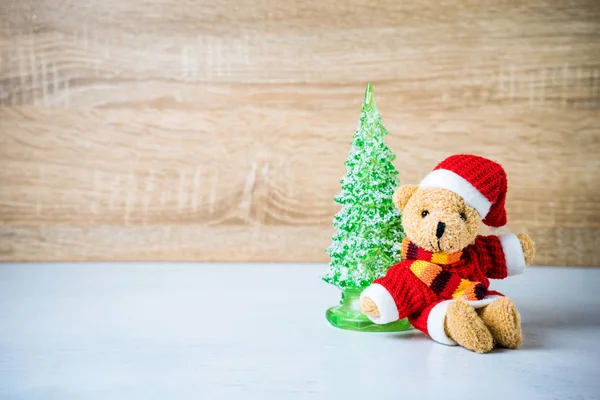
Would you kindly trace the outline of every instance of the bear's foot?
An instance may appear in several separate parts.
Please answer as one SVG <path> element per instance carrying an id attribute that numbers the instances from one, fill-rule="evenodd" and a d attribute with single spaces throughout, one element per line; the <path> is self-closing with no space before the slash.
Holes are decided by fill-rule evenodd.
<path id="1" fill-rule="evenodd" d="M 463 300 L 452 301 L 448 307 L 445 322 L 445 330 L 446 334 L 464 348 L 479 353 L 486 353 L 490 351 L 494 348 L 494 339 L 490 331 L 474 309 Z"/>
<path id="2" fill-rule="evenodd" d="M 513 302 L 506 297 L 502 297 L 483 308 L 478 310 L 478 314 L 489 330 L 497 344 L 503 347 L 511 349 L 515 349 L 519 348 L 523 340 L 519 314 Z"/>

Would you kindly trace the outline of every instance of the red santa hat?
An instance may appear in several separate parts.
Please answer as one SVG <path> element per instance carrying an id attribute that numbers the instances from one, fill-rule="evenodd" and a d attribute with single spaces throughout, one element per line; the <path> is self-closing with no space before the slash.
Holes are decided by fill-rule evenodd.
<path id="1" fill-rule="evenodd" d="M 439 163 L 420 183 L 420 187 L 434 187 L 447 189 L 461 196 L 465 202 L 477 210 L 486 225 L 496 228 L 504 226 L 507 221 L 505 206 L 505 202 L 507 191 L 507 179 L 505 171 L 500 164 L 485 158 L 473 155 L 460 154 L 451 156 Z"/>

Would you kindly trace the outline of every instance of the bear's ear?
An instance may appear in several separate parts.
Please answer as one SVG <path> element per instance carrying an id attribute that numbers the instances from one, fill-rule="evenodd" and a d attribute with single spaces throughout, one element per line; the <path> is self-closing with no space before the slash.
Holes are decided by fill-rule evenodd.
<path id="1" fill-rule="evenodd" d="M 393 201 L 397 208 L 401 211 L 403 210 L 409 200 L 418 188 L 418 185 L 411 185 L 405 184 L 407 185 L 402 185 L 397 188 L 393 196 Z"/>

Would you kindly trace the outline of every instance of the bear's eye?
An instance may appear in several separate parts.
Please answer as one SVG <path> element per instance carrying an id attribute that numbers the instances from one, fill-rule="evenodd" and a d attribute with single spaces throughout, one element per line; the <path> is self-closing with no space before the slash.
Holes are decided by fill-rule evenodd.
<path id="1" fill-rule="evenodd" d="M 460 216 L 463 221 L 466 221 L 467 220 L 467 216 L 465 212 L 460 212 Z"/>
<path id="2" fill-rule="evenodd" d="M 421 214 L 422 218 L 425 218 L 429 213 L 429 211 L 427 210 L 423 210 Z"/>

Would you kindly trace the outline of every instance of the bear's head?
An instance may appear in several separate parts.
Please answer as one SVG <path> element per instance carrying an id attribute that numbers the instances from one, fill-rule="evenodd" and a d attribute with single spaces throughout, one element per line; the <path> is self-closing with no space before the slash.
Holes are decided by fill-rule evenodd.
<path id="1" fill-rule="evenodd" d="M 433 252 L 453 253 L 463 249 L 473 242 L 478 234 L 481 218 L 477 210 L 466 203 L 463 198 L 454 192 L 443 188 L 421 187 L 414 185 L 401 185 L 394 194 L 394 203 L 402 213 L 402 224 L 408 239 L 421 248 Z"/>

